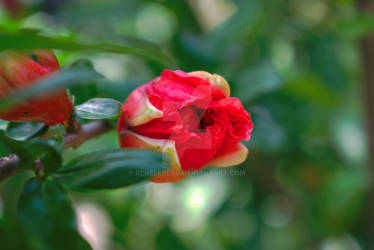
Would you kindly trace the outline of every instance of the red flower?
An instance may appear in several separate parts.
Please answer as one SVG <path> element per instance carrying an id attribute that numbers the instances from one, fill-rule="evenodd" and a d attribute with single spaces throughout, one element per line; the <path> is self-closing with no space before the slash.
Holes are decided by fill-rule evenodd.
<path id="1" fill-rule="evenodd" d="M 245 160 L 248 152 L 247 148 L 239 142 L 243 140 L 249 140 L 253 127 L 249 113 L 243 107 L 240 101 L 236 98 L 230 97 L 230 88 L 225 79 L 218 75 L 200 71 L 188 73 L 179 70 L 175 71 L 164 70 L 161 76 L 139 87 L 130 94 L 122 107 L 123 112 L 118 122 L 118 130 L 121 148 L 140 148 L 157 150 L 169 155 L 172 160 L 170 171 L 153 177 L 151 181 L 160 182 L 179 181 L 188 175 L 188 171 L 195 170 L 200 170 L 205 166 L 231 166 L 239 164 Z"/>
<path id="2" fill-rule="evenodd" d="M 59 64 L 52 51 L 39 50 L 28 53 L 7 51 L 0 54 L 0 98 L 4 98 L 18 90 L 22 89 L 36 83 L 35 80 L 59 70 Z M 73 109 L 71 101 L 67 95 L 66 90 L 59 90 L 53 93 L 44 94 L 18 104 L 9 109 L 0 111 L 0 119 L 11 121 L 23 122 L 28 121 L 42 122 L 52 126 L 64 122 L 70 115 Z"/>

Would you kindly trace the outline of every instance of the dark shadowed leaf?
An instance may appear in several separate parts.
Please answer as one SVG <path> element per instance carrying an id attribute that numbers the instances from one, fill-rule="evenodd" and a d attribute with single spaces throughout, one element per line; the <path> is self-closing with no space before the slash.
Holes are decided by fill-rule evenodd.
<path id="1" fill-rule="evenodd" d="M 37 138 L 27 142 L 27 147 L 29 151 L 34 159 L 40 159 L 42 163 L 44 168 L 43 169 L 44 173 L 49 174 L 54 172 L 59 168 L 61 167 L 62 163 L 62 157 L 58 149 L 58 145 L 56 144 L 54 139 L 50 141 L 48 141 L 42 140 Z"/>
<path id="2" fill-rule="evenodd" d="M 157 250 L 169 249 L 173 249 L 186 250 L 188 249 L 178 237 L 169 227 L 164 227 L 158 234 L 155 240 Z"/>
<path id="3" fill-rule="evenodd" d="M 7 126 L 6 131 L 7 136 L 15 140 L 22 141 L 29 139 L 43 131 L 47 129 L 46 125 L 42 123 L 32 122 L 9 122 Z"/>
<path id="4" fill-rule="evenodd" d="M 118 117 L 118 116 L 120 112 L 121 103 L 118 101 L 113 99 L 107 98 L 93 98 L 82 104 L 75 107 L 75 110 L 77 114 L 80 118 L 87 119 L 112 119 Z"/>
<path id="5" fill-rule="evenodd" d="M 5 132 L 0 130 L 0 144 L 4 145 L 10 152 L 16 154 L 20 159 L 20 167 L 23 169 L 34 169 L 34 161 L 39 158 L 42 162 L 44 167 L 44 173 L 48 174 L 54 172 L 61 167 L 62 163 L 62 158 L 60 152 L 61 144 L 57 139 L 53 138 L 47 141 L 36 138 L 23 142 L 14 140 L 5 135 Z"/>
<path id="6" fill-rule="evenodd" d="M 75 219 L 75 215 L 70 202 L 64 190 L 58 184 L 51 180 L 40 181 L 32 178 L 25 186 L 22 192 L 18 205 L 18 213 L 20 221 L 27 231 L 29 242 L 33 249 L 48 250 L 59 250 L 74 249 L 87 250 L 92 248 L 89 245 L 79 234 L 77 228 L 77 223 Z"/>
<path id="7" fill-rule="evenodd" d="M 146 180 L 152 176 L 168 169 L 168 163 L 162 155 L 157 153 L 140 150 L 119 149 L 117 150 L 111 150 L 96 152 L 82 156 L 74 160 L 60 170 L 58 175 L 55 176 L 56 180 L 69 188 L 84 190 L 87 189 L 107 189 L 123 187 Z"/>
<path id="8" fill-rule="evenodd" d="M 0 144 L 1 144 L 7 148 L 10 152 L 16 154 L 20 159 L 20 168 L 26 169 L 31 168 L 32 168 L 33 164 L 33 158 L 29 151 L 28 152 L 27 145 L 23 142 L 17 141 L 12 139 L 5 134 L 5 131 L 1 130 L 0 131 Z"/>

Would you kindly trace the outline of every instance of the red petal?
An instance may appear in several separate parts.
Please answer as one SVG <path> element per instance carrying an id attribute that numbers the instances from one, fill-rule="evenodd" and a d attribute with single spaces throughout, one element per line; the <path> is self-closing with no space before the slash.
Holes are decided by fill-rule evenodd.
<path id="1" fill-rule="evenodd" d="M 156 175 L 151 178 L 150 181 L 157 182 L 176 182 L 182 180 L 189 174 L 182 171 L 180 165 L 177 153 L 176 154 L 175 144 L 173 141 L 160 139 L 154 139 L 139 135 L 128 130 L 124 129 L 124 130 L 119 131 L 120 144 L 122 148 L 133 148 L 155 150 L 153 151 L 161 152 L 169 156 L 170 160 L 170 169 L 162 173 Z"/>
<path id="2" fill-rule="evenodd" d="M 0 76 L 0 98 L 2 97 L 6 97 L 8 95 L 12 92 L 12 88 L 9 84 L 4 77 L 1 76 L 1 73 Z"/>
<path id="3" fill-rule="evenodd" d="M 236 98 L 225 98 L 211 105 L 208 110 L 207 115 L 214 116 L 213 119 L 220 120 L 224 119 L 221 117 L 226 116 L 230 122 L 227 124 L 228 128 L 228 137 L 239 142 L 242 140 L 249 140 L 253 129 L 253 124 L 250 115 L 243 107 L 240 100 Z"/>
<path id="4" fill-rule="evenodd" d="M 222 76 L 215 74 L 211 74 L 207 72 L 203 71 L 196 71 L 192 72 L 189 72 L 187 75 L 200 77 L 209 81 L 212 86 L 216 89 L 221 91 L 225 93 L 226 96 L 224 97 L 229 97 L 231 92 L 230 87 L 228 83 Z"/>
<path id="5" fill-rule="evenodd" d="M 190 132 L 186 131 L 183 133 L 173 134 L 170 136 L 170 140 L 174 140 L 182 169 L 186 171 L 189 170 L 199 170 L 203 168 L 216 154 L 221 147 L 226 133 L 225 127 L 214 125 L 206 129 L 206 131 L 200 132 Z"/>
<path id="6" fill-rule="evenodd" d="M 125 120 L 128 126 L 137 126 L 148 122 L 154 119 L 162 117 L 163 113 L 151 104 L 147 96 L 146 85 L 141 85 L 130 94 L 123 105 L 122 104 L 122 109 L 123 113 L 121 119 Z"/>
<path id="7" fill-rule="evenodd" d="M 194 76 L 191 76 L 181 71 L 174 71 L 165 70 L 160 77 L 149 83 L 147 89 L 150 101 L 158 108 L 162 110 L 165 102 L 174 104 L 177 110 L 189 105 L 194 105 L 201 109 L 206 109 L 212 100 L 218 100 L 226 97 L 225 93 L 212 87 L 208 81 L 202 78 Z"/>
<path id="8" fill-rule="evenodd" d="M 55 55 L 52 51 L 48 50 L 35 50 L 31 52 L 33 53 L 31 54 L 35 54 L 37 58 L 36 57 L 36 62 L 37 62 L 44 67 L 51 71 L 54 71 L 60 69 L 58 61 Z"/>
<path id="9" fill-rule="evenodd" d="M 131 131 L 132 130 L 148 137 L 162 139 L 167 139 L 171 136 L 169 135 L 175 133 L 180 133 L 184 127 L 182 119 L 178 111 L 173 105 L 165 101 L 163 109 L 163 118 L 154 119 L 147 123 L 137 126 L 131 127 Z"/>
<path id="10" fill-rule="evenodd" d="M 65 90 L 61 90 L 53 93 L 43 94 L 21 103 L 1 113 L 0 118 L 6 120 L 23 122 L 24 121 L 30 121 L 43 122 L 51 126 L 64 122 L 70 115 L 72 111 L 72 104 Z M 36 80 L 51 73 L 51 71 L 45 68 L 24 54 L 19 52 L 8 51 L 2 53 L 0 59 L 0 72 L 7 84 L 13 88 L 11 89 L 20 89 L 33 84 L 37 84 Z M 50 57 L 48 60 L 53 61 Z"/>
<path id="11" fill-rule="evenodd" d="M 240 164 L 246 160 L 248 154 L 248 150 L 243 144 L 239 143 L 237 144 L 224 150 L 221 149 L 216 155 L 207 165 L 207 166 L 220 167 L 227 167 L 234 166 Z"/>
<path id="12" fill-rule="evenodd" d="M 168 70 L 164 70 L 161 75 L 161 79 L 164 80 L 169 80 L 177 82 L 182 82 L 186 84 L 188 84 L 195 87 L 201 85 L 210 85 L 210 82 L 207 80 L 203 78 L 196 76 L 188 75 L 190 74 L 183 72 L 185 71 L 178 70 L 174 71 Z"/>
<path id="13" fill-rule="evenodd" d="M 50 126 L 54 126 L 67 120 L 71 113 L 73 108 L 71 100 L 68 98 L 65 90 L 49 95 L 48 97 L 36 98 L 29 101 L 23 102 L 0 114 L 0 118 L 4 120 L 23 122 L 32 121 L 45 123 Z"/>
<path id="14" fill-rule="evenodd" d="M 21 53 L 11 51 L 9 52 L 3 52 L 0 58 L 0 70 L 3 76 L 13 87 L 18 89 L 28 85 L 35 84 L 34 80 L 35 80 L 50 73 L 50 71 L 39 64 L 25 55 Z"/>

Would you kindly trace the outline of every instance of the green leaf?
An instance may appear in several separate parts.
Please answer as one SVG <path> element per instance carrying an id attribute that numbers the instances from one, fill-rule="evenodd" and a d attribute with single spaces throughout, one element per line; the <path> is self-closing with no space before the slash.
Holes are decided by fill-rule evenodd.
<path id="1" fill-rule="evenodd" d="M 11 138 L 15 140 L 22 141 L 24 141 L 33 137 L 48 129 L 48 128 L 45 124 L 41 123 L 33 122 L 9 122 L 6 129 L 6 135 Z"/>
<path id="2" fill-rule="evenodd" d="M 6 137 L 5 131 L 1 130 L 0 131 L 0 144 L 4 145 L 7 148 L 13 153 L 17 155 L 20 159 L 20 167 L 21 169 L 25 169 L 32 168 L 33 164 L 33 160 L 34 160 L 28 149 L 26 144 L 23 142 L 17 141 L 12 139 L 7 136 Z"/>
<path id="3" fill-rule="evenodd" d="M 75 110 L 78 116 L 79 117 L 85 119 L 111 119 L 116 118 L 119 116 L 121 104 L 119 101 L 113 99 L 107 98 L 93 98 L 82 104 L 75 107 Z"/>
<path id="4" fill-rule="evenodd" d="M 55 176 L 56 180 L 69 188 L 80 189 L 78 190 L 93 189 L 107 189 L 123 187 L 146 180 L 154 175 L 166 170 L 169 168 L 168 164 L 165 160 L 165 157 L 160 154 L 143 150 L 119 149 L 117 150 L 111 150 L 96 152 L 86 155 L 84 155 L 74 160 L 59 170 L 59 174 Z"/>
<path id="5" fill-rule="evenodd" d="M 27 142 L 27 147 L 32 155 L 34 159 L 38 158 L 41 160 L 44 167 L 43 169 L 44 173 L 49 174 L 55 172 L 61 167 L 62 163 L 62 157 L 58 149 L 58 148 L 60 144 L 57 144 L 55 140 L 47 141 L 39 139 L 34 139 L 32 140 Z M 56 149 L 55 147 L 56 144 Z"/>
<path id="6" fill-rule="evenodd" d="M 48 139 L 48 144 L 53 147 L 58 151 L 56 152 L 62 153 L 64 149 L 64 139 L 62 135 L 53 135 L 52 137 Z"/>
<path id="7" fill-rule="evenodd" d="M 0 109 L 4 109 L 10 106 L 14 105 L 27 99 L 35 96 L 41 93 L 46 94 L 46 93 L 60 88 L 64 88 L 75 85 L 80 84 L 84 84 L 90 81 L 96 80 L 100 78 L 101 76 L 95 72 L 86 70 L 63 70 L 58 74 L 54 74 L 42 79 L 42 80 L 38 79 L 37 81 L 41 83 L 35 84 L 31 84 L 31 87 L 21 91 L 19 91 L 8 97 L 0 100 Z"/>
<path id="8" fill-rule="evenodd" d="M 34 161 L 39 158 L 42 162 L 44 167 L 43 171 L 47 174 L 53 173 L 62 166 L 62 160 L 61 153 L 63 145 L 60 138 L 52 138 L 48 140 L 43 140 L 36 138 L 23 142 L 14 140 L 5 135 L 5 131 L 0 130 L 0 144 L 4 145 L 13 153 L 17 155 L 20 159 L 20 167 L 23 169 L 34 169 Z"/>
<path id="9" fill-rule="evenodd" d="M 158 46 L 152 43 L 138 39 L 126 37 L 114 38 L 108 39 L 108 37 L 103 38 L 97 37 L 88 37 L 76 36 L 72 37 L 52 36 L 46 35 L 37 30 L 26 29 L 18 30 L 11 30 L 4 27 L 0 27 L 0 50 L 11 49 L 60 49 L 66 51 L 98 51 L 125 54 L 131 54 L 143 57 L 160 63 L 166 66 L 172 66 L 174 62 L 172 57 L 166 53 Z"/>
<path id="10" fill-rule="evenodd" d="M 25 186 L 22 192 L 18 205 L 18 213 L 20 221 L 27 230 L 28 239 L 32 249 L 49 250 L 59 250 L 74 249 L 87 250 L 92 248 L 89 245 L 79 234 L 77 228 L 77 224 L 75 220 L 75 215 L 70 202 L 64 190 L 58 184 L 51 180 L 40 181 L 32 178 Z"/>

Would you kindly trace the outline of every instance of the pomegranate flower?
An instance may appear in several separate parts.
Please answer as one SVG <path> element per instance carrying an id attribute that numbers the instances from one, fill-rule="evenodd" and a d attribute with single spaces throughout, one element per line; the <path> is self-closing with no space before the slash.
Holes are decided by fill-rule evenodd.
<path id="1" fill-rule="evenodd" d="M 121 148 L 138 148 L 156 150 L 168 155 L 171 159 L 171 165 L 169 170 L 150 178 L 155 182 L 176 182 L 186 177 L 190 171 L 200 170 L 206 166 L 233 166 L 241 163 L 247 158 L 248 150 L 240 141 L 250 139 L 253 126 L 250 115 L 243 107 L 240 100 L 230 96 L 230 87 L 226 80 L 218 75 L 200 71 L 186 73 L 179 70 L 174 71 L 164 70 L 160 76 L 146 84 L 142 85 L 132 92 L 122 106 L 122 114 L 118 123 L 118 131 Z"/>

